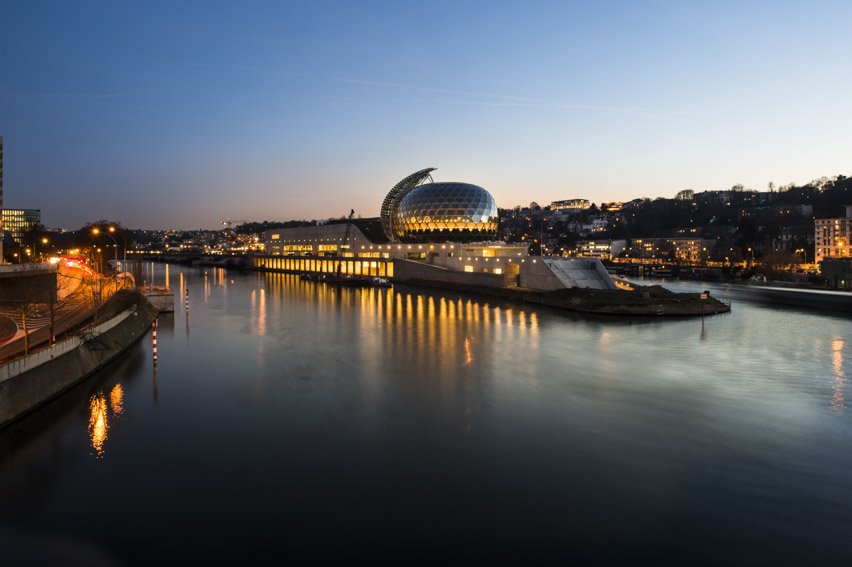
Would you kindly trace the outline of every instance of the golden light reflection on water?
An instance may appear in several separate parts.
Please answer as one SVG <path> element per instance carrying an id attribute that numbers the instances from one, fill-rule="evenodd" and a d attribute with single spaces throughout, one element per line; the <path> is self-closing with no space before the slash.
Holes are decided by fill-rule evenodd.
<path id="1" fill-rule="evenodd" d="M 444 383 L 449 376 L 458 376 L 452 369 L 462 367 L 475 370 L 493 362 L 495 357 L 510 357 L 518 339 L 522 339 L 525 357 L 535 361 L 539 345 L 539 316 L 534 311 L 492 304 L 475 298 L 448 297 L 440 293 L 420 292 L 407 288 L 373 289 L 340 288 L 319 283 L 301 281 L 294 274 L 263 274 L 267 289 L 249 295 L 254 329 L 266 328 L 267 322 L 260 317 L 279 317 L 277 309 L 265 315 L 264 293 L 270 294 L 273 305 L 300 299 L 311 303 L 308 312 L 321 316 L 331 312 L 358 312 L 352 320 L 357 321 L 356 331 L 363 352 L 368 354 L 360 361 L 364 368 L 372 368 L 375 362 L 385 359 L 387 350 L 401 353 L 409 362 Z M 535 376 L 535 368 L 525 369 L 525 376 Z M 483 348 L 497 351 L 481 352 Z"/>
<path id="2" fill-rule="evenodd" d="M 91 444 L 98 457 L 104 456 L 104 445 L 108 435 L 109 426 L 107 412 L 107 402 L 105 397 L 101 391 L 90 398 L 90 413 L 88 426 L 88 430 Z"/>
<path id="3" fill-rule="evenodd" d="M 118 416 L 123 413 L 123 399 L 124 393 L 121 384 L 116 384 L 109 393 L 110 401 L 110 407 L 113 415 Z"/>
<path id="4" fill-rule="evenodd" d="M 837 412 L 842 412 L 846 407 L 844 391 L 845 391 L 846 379 L 845 373 L 843 367 L 843 350 L 845 343 L 841 338 L 835 337 L 832 342 L 832 363 L 834 375 L 833 392 L 831 407 Z"/>
<path id="5" fill-rule="evenodd" d="M 258 333 L 261 335 L 265 335 L 267 331 L 266 326 L 266 293 L 265 289 L 261 288 L 259 292 L 258 317 Z"/>

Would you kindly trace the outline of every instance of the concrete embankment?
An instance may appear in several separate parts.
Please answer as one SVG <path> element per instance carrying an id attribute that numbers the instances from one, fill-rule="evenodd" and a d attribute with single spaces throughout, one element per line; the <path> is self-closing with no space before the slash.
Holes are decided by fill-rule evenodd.
<path id="1" fill-rule="evenodd" d="M 834 311 L 848 314 L 852 312 L 852 293 L 845 291 L 840 291 L 786 287 L 737 285 L 730 288 L 730 292 L 742 298 L 769 304 L 789 306 L 802 309 Z"/>
<path id="2" fill-rule="evenodd" d="M 0 428 L 5 426 L 49 401 L 117 358 L 148 332 L 157 311 L 141 297 L 115 305 L 116 309 L 102 322 L 85 329 L 48 347 L 4 365 L 0 367 Z"/>
<path id="3" fill-rule="evenodd" d="M 412 285 L 496 297 L 507 300 L 522 301 L 582 313 L 601 315 L 636 316 L 673 316 L 677 317 L 710 315 L 730 312 L 730 305 L 712 297 L 701 299 L 701 293 L 676 293 L 657 286 L 638 288 L 632 291 L 574 288 L 551 291 L 541 291 L 522 288 L 496 288 L 474 285 L 452 284 L 430 280 L 412 279 L 402 283 Z"/>
<path id="4" fill-rule="evenodd" d="M 629 316 L 679 317 L 711 315 L 730 312 L 730 305 L 708 295 L 703 299 L 701 293 L 675 293 L 659 286 L 648 286 L 629 291 L 617 290 L 564 289 L 525 297 L 525 301 L 590 314 Z"/>

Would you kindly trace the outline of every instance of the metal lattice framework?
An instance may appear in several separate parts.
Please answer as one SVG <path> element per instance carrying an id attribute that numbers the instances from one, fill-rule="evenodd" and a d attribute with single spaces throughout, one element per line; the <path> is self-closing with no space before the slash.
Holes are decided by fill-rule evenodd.
<path id="1" fill-rule="evenodd" d="M 409 175 L 400 181 L 389 191 L 384 200 L 381 207 L 380 214 L 382 225 L 385 234 L 390 241 L 395 241 L 395 226 L 397 215 L 398 206 L 401 201 L 408 193 L 419 185 L 427 181 L 432 181 L 431 172 L 437 168 L 425 168 Z"/>
<path id="2" fill-rule="evenodd" d="M 397 217 L 394 226 L 397 240 L 401 242 L 486 241 L 496 239 L 499 219 L 496 202 L 490 193 L 482 187 L 467 183 L 455 182 L 422 184 L 408 193 L 400 202 L 397 208 Z"/>

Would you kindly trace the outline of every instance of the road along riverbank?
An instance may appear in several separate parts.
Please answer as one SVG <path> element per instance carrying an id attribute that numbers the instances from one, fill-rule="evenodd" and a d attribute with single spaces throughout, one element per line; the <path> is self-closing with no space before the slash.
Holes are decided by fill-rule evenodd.
<path id="1" fill-rule="evenodd" d="M 104 308 L 101 321 L 83 329 L 53 345 L 24 356 L 0 367 L 0 428 L 41 406 L 70 388 L 123 354 L 149 330 L 157 312 L 141 295 L 135 292 L 124 291 L 116 293 Z"/>

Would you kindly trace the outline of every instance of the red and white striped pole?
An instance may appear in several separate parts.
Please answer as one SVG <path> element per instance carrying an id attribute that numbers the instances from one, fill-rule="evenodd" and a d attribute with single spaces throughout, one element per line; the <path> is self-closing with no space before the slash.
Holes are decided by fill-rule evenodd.
<path id="1" fill-rule="evenodd" d="M 155 367 L 157 364 L 157 321 L 155 318 L 152 323 L 152 341 L 153 363 Z"/>

